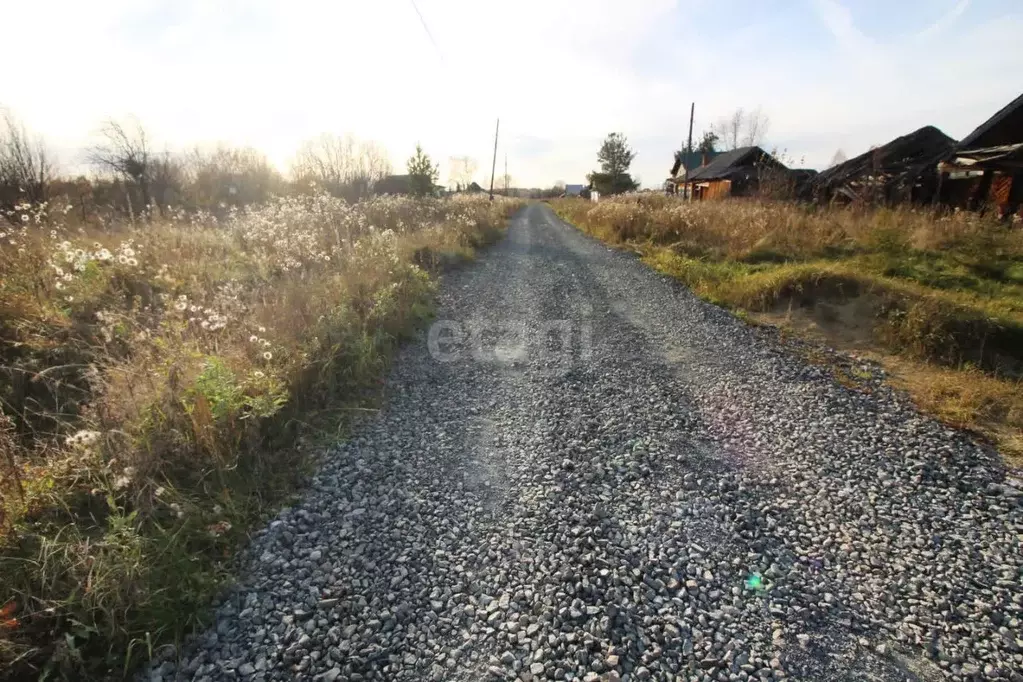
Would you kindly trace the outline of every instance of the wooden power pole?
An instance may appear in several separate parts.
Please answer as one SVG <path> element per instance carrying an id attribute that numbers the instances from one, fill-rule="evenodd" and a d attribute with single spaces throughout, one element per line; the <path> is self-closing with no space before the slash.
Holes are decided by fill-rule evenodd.
<path id="1" fill-rule="evenodd" d="M 691 153 L 692 149 L 692 138 L 695 107 L 695 102 L 693 102 L 691 106 L 691 113 L 688 136 L 688 142 L 684 152 L 683 157 L 685 160 L 685 155 Z M 685 169 L 686 173 L 686 180 L 684 184 L 684 196 L 688 201 L 689 195 L 688 169 Z"/>
<path id="2" fill-rule="evenodd" d="M 496 155 L 498 143 L 499 127 L 499 117 L 497 120 L 497 125 L 495 131 L 495 138 L 492 166 L 492 170 L 489 197 L 492 202 L 494 195 L 493 191 L 494 187 L 494 177 L 496 170 Z"/>

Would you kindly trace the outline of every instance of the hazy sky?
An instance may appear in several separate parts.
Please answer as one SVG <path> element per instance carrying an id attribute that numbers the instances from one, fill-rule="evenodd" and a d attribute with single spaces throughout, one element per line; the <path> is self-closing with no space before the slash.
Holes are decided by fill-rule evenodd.
<path id="1" fill-rule="evenodd" d="M 0 81 L 0 102 L 60 152 L 65 167 L 73 166 L 103 118 L 135 114 L 163 147 L 176 148 L 219 141 L 262 148 L 283 170 L 301 141 L 322 132 L 351 133 L 383 143 L 400 169 L 417 141 L 443 165 L 453 155 L 470 155 L 479 160 L 481 184 L 489 174 L 495 118 L 501 116 L 500 173 L 507 153 L 509 172 L 519 185 L 583 182 L 605 133 L 623 131 L 639 153 L 632 170 L 648 186 L 659 186 L 687 130 L 690 101 L 696 100 L 696 134 L 736 107 L 761 107 L 772 120 L 765 147 L 783 149 L 798 164 L 822 168 L 839 147 L 850 156 L 929 123 L 960 139 L 1023 90 L 1023 1 L 1011 0 L 518 0 L 416 0 L 434 41 L 429 38 L 410 0 L 94 0 L 7 0 L 0 12 L 7 27 L 0 51 L 9 67 Z"/>

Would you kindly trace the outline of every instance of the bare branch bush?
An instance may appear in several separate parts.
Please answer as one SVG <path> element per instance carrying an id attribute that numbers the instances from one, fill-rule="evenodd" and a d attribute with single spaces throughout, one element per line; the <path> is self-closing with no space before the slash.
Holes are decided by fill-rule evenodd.
<path id="1" fill-rule="evenodd" d="M 88 161 L 101 172 L 105 172 L 124 181 L 126 186 L 125 196 L 129 212 L 133 213 L 139 208 L 147 208 L 152 202 L 151 184 L 153 170 L 153 156 L 148 135 L 138 120 L 133 118 L 124 124 L 112 118 L 105 121 L 99 131 L 100 142 L 91 148 L 88 153 Z M 136 189 L 142 206 L 136 206 L 132 200 L 130 188 Z"/>
<path id="2" fill-rule="evenodd" d="M 717 136 L 717 140 L 725 151 L 747 146 L 757 146 L 762 145 L 770 126 L 770 119 L 759 106 L 753 110 L 747 111 L 741 107 L 735 110 L 729 115 L 718 120 L 711 128 L 711 132 Z"/>
<path id="3" fill-rule="evenodd" d="M 41 137 L 32 137 L 24 126 L 18 123 L 10 111 L 4 110 L 0 120 L 0 206 L 9 207 L 23 201 L 34 203 L 44 201 L 47 195 L 47 190 L 55 171 L 53 161 Z"/>
<path id="4" fill-rule="evenodd" d="M 449 158 L 449 174 L 448 178 L 449 188 L 460 189 L 466 189 L 472 182 L 478 169 L 478 162 L 474 158 L 467 156 Z"/>
<path id="5" fill-rule="evenodd" d="M 251 148 L 236 148 L 223 145 L 210 149 L 195 148 L 185 156 L 185 170 L 187 174 L 187 198 L 191 204 L 202 207 L 213 207 L 221 204 L 240 205 L 265 202 L 270 196 L 283 193 L 285 180 L 263 153 Z"/>
<path id="6" fill-rule="evenodd" d="M 350 200 L 356 200 L 369 194 L 375 183 L 393 171 L 386 150 L 377 143 L 359 140 L 350 134 L 343 136 L 326 133 L 304 143 L 292 163 L 292 175 L 300 182 L 313 182 L 332 194 Z"/>

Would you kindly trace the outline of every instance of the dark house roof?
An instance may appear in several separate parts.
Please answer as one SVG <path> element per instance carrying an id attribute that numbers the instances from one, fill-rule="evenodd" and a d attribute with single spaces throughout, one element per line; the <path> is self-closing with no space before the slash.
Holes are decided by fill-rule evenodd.
<path id="1" fill-rule="evenodd" d="M 958 143 L 957 150 L 963 150 L 978 148 L 986 148 L 1023 143 L 1023 93 L 1004 107 L 962 140 Z"/>
<path id="2" fill-rule="evenodd" d="M 742 147 L 722 153 L 717 156 L 706 165 L 700 167 L 687 174 L 687 181 L 703 181 L 727 179 L 748 179 L 755 168 L 761 167 L 784 168 L 784 165 L 777 161 L 769 154 L 757 146 Z"/>
<path id="3" fill-rule="evenodd" d="M 697 150 L 689 152 L 685 152 L 681 151 L 675 152 L 675 159 L 669 175 L 673 177 L 678 173 L 680 169 L 685 169 L 687 172 L 695 169 L 702 165 L 705 156 L 708 162 L 717 157 L 721 152 L 714 151 L 710 152 L 703 152 Z"/>
<path id="4" fill-rule="evenodd" d="M 899 137 L 880 147 L 868 151 L 822 172 L 814 180 L 814 190 L 824 198 L 837 194 L 853 199 L 862 198 L 858 189 L 868 186 L 880 192 L 886 199 L 909 198 L 926 199 L 924 196 L 913 197 L 913 188 L 920 182 L 930 185 L 937 162 L 948 156 L 957 142 L 935 127 L 926 126 L 909 134 Z"/>
<path id="5" fill-rule="evenodd" d="M 819 173 L 816 169 L 790 169 L 791 176 L 800 181 L 804 181 L 811 180 L 816 177 Z"/>

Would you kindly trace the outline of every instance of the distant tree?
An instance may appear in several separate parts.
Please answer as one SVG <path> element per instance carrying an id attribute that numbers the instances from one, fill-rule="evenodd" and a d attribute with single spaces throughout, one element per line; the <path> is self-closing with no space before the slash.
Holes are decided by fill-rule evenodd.
<path id="1" fill-rule="evenodd" d="M 712 131 L 705 131 L 696 151 L 703 153 L 714 153 L 716 150 L 716 146 L 718 142 L 718 135 Z"/>
<path id="2" fill-rule="evenodd" d="M 561 196 L 565 191 L 565 183 L 561 180 L 557 180 L 551 187 L 539 190 L 539 198 L 556 198 Z"/>
<path id="3" fill-rule="evenodd" d="M 123 124 L 113 119 L 108 119 L 101 127 L 99 133 L 102 141 L 89 150 L 88 159 L 95 166 L 125 180 L 138 188 L 144 206 L 149 206 L 151 201 L 152 151 L 147 133 L 136 119 L 131 119 L 129 123 Z"/>
<path id="4" fill-rule="evenodd" d="M 712 128 L 713 132 L 717 135 L 718 141 L 725 151 L 747 146 L 761 145 L 769 128 L 770 120 L 759 107 L 749 112 L 740 107 L 727 116 L 719 120 Z"/>
<path id="5" fill-rule="evenodd" d="M 499 176 L 497 180 L 496 185 L 502 187 L 505 194 L 507 194 L 512 184 L 512 176 L 509 174 L 504 174 Z"/>
<path id="6" fill-rule="evenodd" d="M 18 123 L 10 112 L 5 110 L 0 121 L 0 193 L 0 205 L 19 203 L 23 200 L 38 202 L 45 200 L 48 187 L 53 178 L 54 170 L 52 162 L 42 138 L 31 138 L 26 128 Z"/>
<path id="7" fill-rule="evenodd" d="M 602 171 L 612 176 L 619 176 L 627 174 L 632 162 L 636 155 L 629 146 L 626 137 L 620 133 L 611 133 L 605 139 L 598 153 L 598 158 Z"/>
<path id="8" fill-rule="evenodd" d="M 451 157 L 449 160 L 449 168 L 448 181 L 449 185 L 458 189 L 463 189 L 468 188 L 473 181 L 478 168 L 478 163 L 474 158 L 467 156 Z"/>
<path id="9" fill-rule="evenodd" d="M 438 167 L 434 164 L 428 155 L 424 153 L 421 145 L 417 144 L 415 154 L 407 160 L 407 169 L 409 177 L 409 185 L 411 193 L 420 196 L 431 194 L 436 183 L 439 173 Z"/>
<path id="10" fill-rule="evenodd" d="M 604 139 L 597 156 L 602 171 L 590 173 L 587 177 L 591 188 L 603 194 L 617 194 L 629 191 L 635 190 L 638 186 L 629 173 L 629 167 L 637 154 L 629 147 L 626 135 L 619 133 L 611 133 Z"/>
<path id="11" fill-rule="evenodd" d="M 186 169 L 188 176 L 188 199 L 194 204 L 207 207 L 223 203 L 235 205 L 263 202 L 272 194 L 281 193 L 285 185 L 283 177 L 261 152 L 251 148 L 235 148 L 221 145 L 211 149 L 195 149 L 186 156 Z"/>
<path id="12" fill-rule="evenodd" d="M 180 202 L 183 197 L 183 189 L 186 183 L 186 175 L 185 166 L 180 157 L 168 151 L 152 155 L 149 166 L 149 185 L 153 202 L 159 209 L 162 215 L 166 206 Z"/>
<path id="13" fill-rule="evenodd" d="M 769 129 L 770 125 L 770 120 L 768 116 L 762 112 L 761 108 L 757 107 L 754 111 L 745 112 L 744 129 L 742 141 L 742 146 L 747 146 L 762 145 Z"/>
<path id="14" fill-rule="evenodd" d="M 374 142 L 360 140 L 349 134 L 342 137 L 328 132 L 303 143 L 292 163 L 292 175 L 300 182 L 314 182 L 335 196 L 356 200 L 368 194 L 376 182 L 391 173 L 391 165 L 385 150 Z"/>
<path id="15" fill-rule="evenodd" d="M 828 166 L 829 168 L 834 167 L 843 163 L 849 159 L 842 149 L 838 149 L 833 156 Z"/>
<path id="16" fill-rule="evenodd" d="M 743 117 L 743 110 L 740 108 L 734 111 L 731 115 L 721 118 L 714 124 L 713 129 L 721 146 L 727 151 L 735 148 L 739 146 L 739 138 L 741 134 Z"/>

